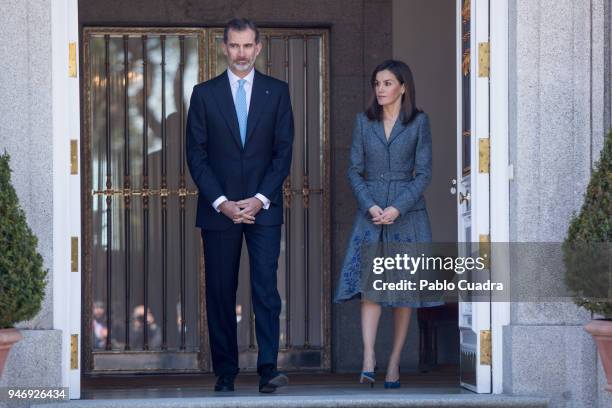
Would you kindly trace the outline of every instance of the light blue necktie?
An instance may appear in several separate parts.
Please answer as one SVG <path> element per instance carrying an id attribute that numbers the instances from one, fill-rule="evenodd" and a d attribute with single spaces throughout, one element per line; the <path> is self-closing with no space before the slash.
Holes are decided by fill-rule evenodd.
<path id="1" fill-rule="evenodd" d="M 241 78 L 238 82 L 238 89 L 236 93 L 235 107 L 237 115 L 242 145 L 243 147 L 245 144 L 246 135 L 247 119 L 247 115 L 246 92 L 244 86 L 246 80 Z"/>

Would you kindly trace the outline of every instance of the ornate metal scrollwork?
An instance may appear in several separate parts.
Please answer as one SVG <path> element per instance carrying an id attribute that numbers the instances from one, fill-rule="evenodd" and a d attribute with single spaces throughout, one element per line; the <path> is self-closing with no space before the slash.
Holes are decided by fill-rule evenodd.
<path id="1" fill-rule="evenodd" d="M 144 197 L 157 196 L 163 197 L 174 196 L 184 197 L 187 196 L 198 196 L 198 191 L 190 191 L 184 188 L 180 188 L 177 190 L 163 189 L 148 189 L 150 188 L 136 189 L 125 188 L 123 189 L 109 189 L 92 191 L 92 195 L 97 196 L 103 195 L 104 196 L 112 196 L 125 197 L 140 196 Z"/>

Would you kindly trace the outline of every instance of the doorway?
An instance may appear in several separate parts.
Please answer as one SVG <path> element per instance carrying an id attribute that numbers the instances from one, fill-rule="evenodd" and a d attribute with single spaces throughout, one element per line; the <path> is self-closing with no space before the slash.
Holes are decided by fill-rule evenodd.
<path id="1" fill-rule="evenodd" d="M 194 227 L 197 190 L 185 165 L 184 129 L 191 90 L 195 84 L 218 75 L 226 68 L 221 46 L 223 29 L 217 28 L 85 28 L 83 34 L 83 108 L 84 136 L 82 145 L 83 293 L 82 344 L 83 374 L 210 372 L 204 297 L 205 272 L 199 231 Z M 328 31 L 324 29 L 286 29 L 261 28 L 263 48 L 255 68 L 289 83 L 296 128 L 291 174 L 284 183 L 285 218 L 279 263 L 278 288 L 282 300 L 279 368 L 289 370 L 330 369 L 330 319 L 329 102 Z M 248 284 L 248 265 L 243 257 L 237 306 L 241 370 L 255 370 L 256 345 Z"/>
<path id="2" fill-rule="evenodd" d="M 394 0 L 394 56 L 409 63 L 414 72 L 417 91 L 417 103 L 431 116 L 433 137 L 433 178 L 426 194 L 435 242 L 457 242 L 462 255 L 488 247 L 496 228 L 504 222 L 504 217 L 492 218 L 494 198 L 490 193 L 495 187 L 499 193 L 507 183 L 500 171 L 508 159 L 501 151 L 496 164 L 490 157 L 493 144 L 503 145 L 508 136 L 500 127 L 503 123 L 502 106 L 495 108 L 497 123 L 490 120 L 494 113 L 493 97 L 504 98 L 498 87 L 505 81 L 502 66 L 506 53 L 500 40 L 507 23 L 507 16 L 500 12 L 507 7 L 507 2 L 491 2 L 487 0 L 412 0 L 408 2 Z M 492 343 L 497 343 L 496 353 L 501 349 L 501 334 L 492 323 L 495 318 L 492 302 L 462 301 L 451 309 L 449 304 L 443 306 L 454 313 L 451 335 L 438 346 L 454 348 L 452 364 L 458 368 L 458 376 L 463 387 L 479 393 L 488 393 L 500 388 L 499 375 L 495 389 L 492 385 L 492 365 L 501 373 L 499 358 L 492 358 Z M 500 64 L 493 68 L 495 51 Z M 497 43 L 488 42 L 495 34 Z M 420 310 L 414 314 L 420 317 L 424 313 Z M 500 209 L 508 206 L 500 201 Z M 494 87 L 492 75 L 497 75 Z M 499 261 L 493 267 L 502 265 Z M 435 42 L 436 46 L 426 46 Z"/>

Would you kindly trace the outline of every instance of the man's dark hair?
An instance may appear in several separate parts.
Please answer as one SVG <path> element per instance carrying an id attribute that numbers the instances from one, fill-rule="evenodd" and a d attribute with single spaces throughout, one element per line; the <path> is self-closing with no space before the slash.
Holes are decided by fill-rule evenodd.
<path id="1" fill-rule="evenodd" d="M 228 38 L 228 34 L 230 30 L 241 31 L 248 29 L 255 31 L 255 42 L 258 43 L 260 39 L 258 27 L 250 20 L 245 18 L 234 18 L 227 23 L 224 30 L 223 39 L 224 43 L 227 44 Z"/>

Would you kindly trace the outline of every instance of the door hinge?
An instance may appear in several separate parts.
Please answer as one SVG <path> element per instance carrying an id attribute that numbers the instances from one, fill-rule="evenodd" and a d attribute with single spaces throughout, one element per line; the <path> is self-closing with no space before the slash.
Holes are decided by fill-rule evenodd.
<path id="1" fill-rule="evenodd" d="M 78 251 L 79 241 L 78 237 L 71 237 L 71 272 L 78 272 Z"/>
<path id="2" fill-rule="evenodd" d="M 478 59 L 479 64 L 478 71 L 478 77 L 490 77 L 490 42 L 480 42 L 478 48 L 479 48 Z"/>
<path id="3" fill-rule="evenodd" d="M 479 138 L 479 173 L 489 173 L 490 165 L 490 138 Z"/>
<path id="4" fill-rule="evenodd" d="M 78 174 L 78 141 L 75 139 L 71 139 L 70 142 L 70 166 L 71 170 L 70 171 L 71 175 L 74 175 Z"/>
<path id="5" fill-rule="evenodd" d="M 492 353 L 491 330 L 480 330 L 480 365 L 491 365 Z"/>
<path id="6" fill-rule="evenodd" d="M 78 368 L 79 357 L 78 354 L 78 341 L 79 337 L 78 334 L 72 334 L 71 336 L 70 347 L 70 366 L 72 370 L 77 370 Z"/>
<path id="7" fill-rule="evenodd" d="M 68 73 L 69 77 L 73 77 L 76 78 L 77 76 L 77 72 L 76 51 L 76 42 L 70 42 L 69 45 L 69 56 Z"/>
<path id="8" fill-rule="evenodd" d="M 490 269 L 491 249 L 490 238 L 490 234 L 479 234 L 479 256 L 484 265 L 485 269 Z"/>

